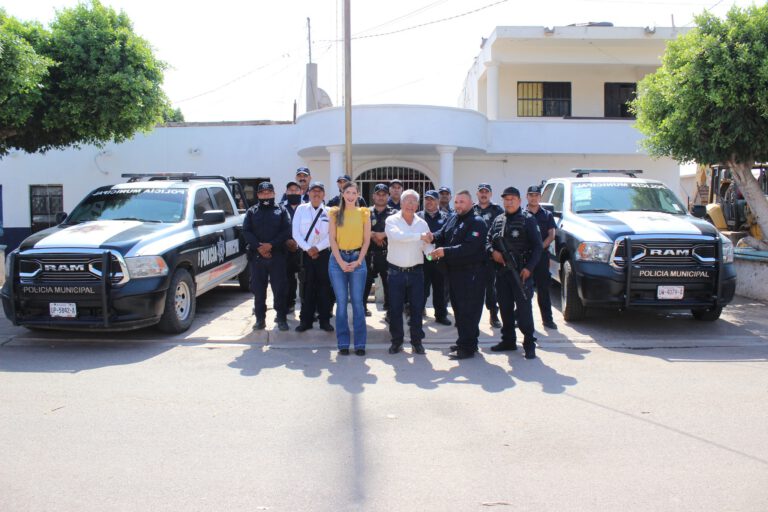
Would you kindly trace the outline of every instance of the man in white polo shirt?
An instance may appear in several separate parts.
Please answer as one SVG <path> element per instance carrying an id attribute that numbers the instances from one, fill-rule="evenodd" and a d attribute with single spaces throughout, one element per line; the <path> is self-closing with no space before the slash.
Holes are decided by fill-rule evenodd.
<path id="1" fill-rule="evenodd" d="M 413 190 L 406 190 L 400 197 L 400 211 L 386 219 L 386 233 L 389 245 L 387 255 L 388 268 L 390 332 L 391 338 L 390 355 L 399 352 L 404 342 L 403 309 L 407 299 L 410 309 L 409 325 L 410 329 L 410 341 L 415 354 L 425 354 L 422 342 L 425 335 L 422 328 L 424 299 L 423 257 L 434 248 L 428 241 L 429 227 L 423 219 L 415 215 L 419 207 L 419 194 Z"/>

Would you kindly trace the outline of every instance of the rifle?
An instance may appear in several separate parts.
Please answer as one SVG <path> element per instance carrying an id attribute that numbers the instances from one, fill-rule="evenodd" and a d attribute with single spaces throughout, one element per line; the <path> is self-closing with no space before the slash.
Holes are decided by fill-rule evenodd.
<path id="1" fill-rule="evenodd" d="M 504 236 L 506 225 L 506 216 L 502 223 L 502 229 L 495 237 L 498 241 L 498 245 L 504 260 L 504 267 L 509 271 L 502 274 L 510 276 L 512 285 L 518 289 L 525 301 L 529 299 L 528 295 L 522 282 L 519 274 L 517 261 L 513 254 L 508 247 Z"/>

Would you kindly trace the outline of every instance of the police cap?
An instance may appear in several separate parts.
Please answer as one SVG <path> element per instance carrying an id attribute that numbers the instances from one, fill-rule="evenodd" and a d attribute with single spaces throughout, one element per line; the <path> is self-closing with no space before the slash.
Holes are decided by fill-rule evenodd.
<path id="1" fill-rule="evenodd" d="M 518 189 L 512 186 L 505 188 L 501 195 L 503 197 L 507 197 L 505 196 L 510 195 L 515 196 L 519 198 L 520 197 L 520 193 Z"/>
<path id="2" fill-rule="evenodd" d="M 477 190 L 479 191 L 485 189 L 489 191 L 490 192 L 492 192 L 492 188 L 490 184 L 486 183 L 480 183 L 479 185 L 478 183 Z"/>
<path id="3" fill-rule="evenodd" d="M 323 183 L 318 181 L 314 181 L 316 182 L 312 182 L 308 189 L 308 190 L 312 190 L 317 188 L 321 190 L 325 191 L 325 188 Z"/>
<path id="4" fill-rule="evenodd" d="M 286 185 L 286 188 L 292 187 L 293 186 L 300 187 L 300 186 L 297 182 L 293 181 L 289 181 Z"/>
<path id="5" fill-rule="evenodd" d="M 403 185 L 401 180 L 396 178 L 391 180 L 390 179 L 389 185 L 390 187 L 394 185 L 398 184 L 402 187 Z"/>
<path id="6" fill-rule="evenodd" d="M 441 186 L 438 191 L 441 193 L 446 193 L 451 194 L 452 192 L 450 188 L 446 186 Z"/>
<path id="7" fill-rule="evenodd" d="M 348 175 L 344 174 L 339 176 L 336 181 L 338 183 L 339 181 L 343 181 L 350 182 L 352 181 L 351 177 Z"/>
<path id="8" fill-rule="evenodd" d="M 311 173 L 309 169 L 305 167 L 301 167 L 296 170 L 296 175 L 300 175 L 300 174 L 308 176 L 311 176 Z"/>
<path id="9" fill-rule="evenodd" d="M 541 188 L 541 187 L 537 185 L 533 185 L 529 187 L 528 186 L 527 193 L 534 193 L 541 194 L 542 189 Z"/>
<path id="10" fill-rule="evenodd" d="M 439 199 L 439 195 L 437 191 L 433 190 L 427 190 L 424 194 L 425 199 L 428 198 L 435 199 L 435 200 Z"/>
<path id="11" fill-rule="evenodd" d="M 268 181 L 262 181 L 258 186 L 257 192 L 268 191 L 274 191 L 274 187 L 272 183 Z"/>
<path id="12" fill-rule="evenodd" d="M 387 185 L 383 183 L 380 183 L 374 186 L 374 193 L 380 192 L 384 192 L 388 193 L 389 189 Z"/>

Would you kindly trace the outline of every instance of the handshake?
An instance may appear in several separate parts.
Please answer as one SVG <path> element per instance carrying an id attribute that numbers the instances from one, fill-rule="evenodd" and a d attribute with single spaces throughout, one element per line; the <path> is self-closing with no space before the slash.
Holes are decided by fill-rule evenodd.
<path id="1" fill-rule="evenodd" d="M 427 260 L 430 261 L 439 259 L 444 257 L 444 248 L 436 248 L 427 255 Z M 421 235 L 421 240 L 427 243 L 433 243 L 434 239 L 434 235 L 430 232 L 426 232 Z"/>

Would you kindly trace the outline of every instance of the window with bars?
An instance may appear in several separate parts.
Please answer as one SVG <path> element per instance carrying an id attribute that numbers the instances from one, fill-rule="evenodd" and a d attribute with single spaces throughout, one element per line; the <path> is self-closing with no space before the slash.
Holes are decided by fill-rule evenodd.
<path id="1" fill-rule="evenodd" d="M 360 188 L 360 192 L 369 205 L 373 205 L 373 190 L 376 184 L 381 183 L 388 184 L 391 179 L 400 179 L 405 190 L 412 189 L 419 193 L 420 197 L 420 207 L 423 207 L 423 198 L 425 190 L 436 189 L 432 181 L 424 174 L 418 170 L 406 167 L 390 166 L 371 169 L 361 174 L 355 181 Z"/>
<path id="2" fill-rule="evenodd" d="M 30 194 L 31 230 L 33 233 L 55 225 L 55 220 L 56 214 L 63 211 L 63 185 L 30 185 Z"/>
<path id="3" fill-rule="evenodd" d="M 563 117 L 571 115 L 571 82 L 517 82 L 517 109 L 518 117 Z"/>
<path id="4" fill-rule="evenodd" d="M 628 103 L 634 99 L 636 95 L 636 83 L 604 83 L 604 113 L 605 117 L 613 117 L 634 119 L 635 116 L 630 112 Z"/>

